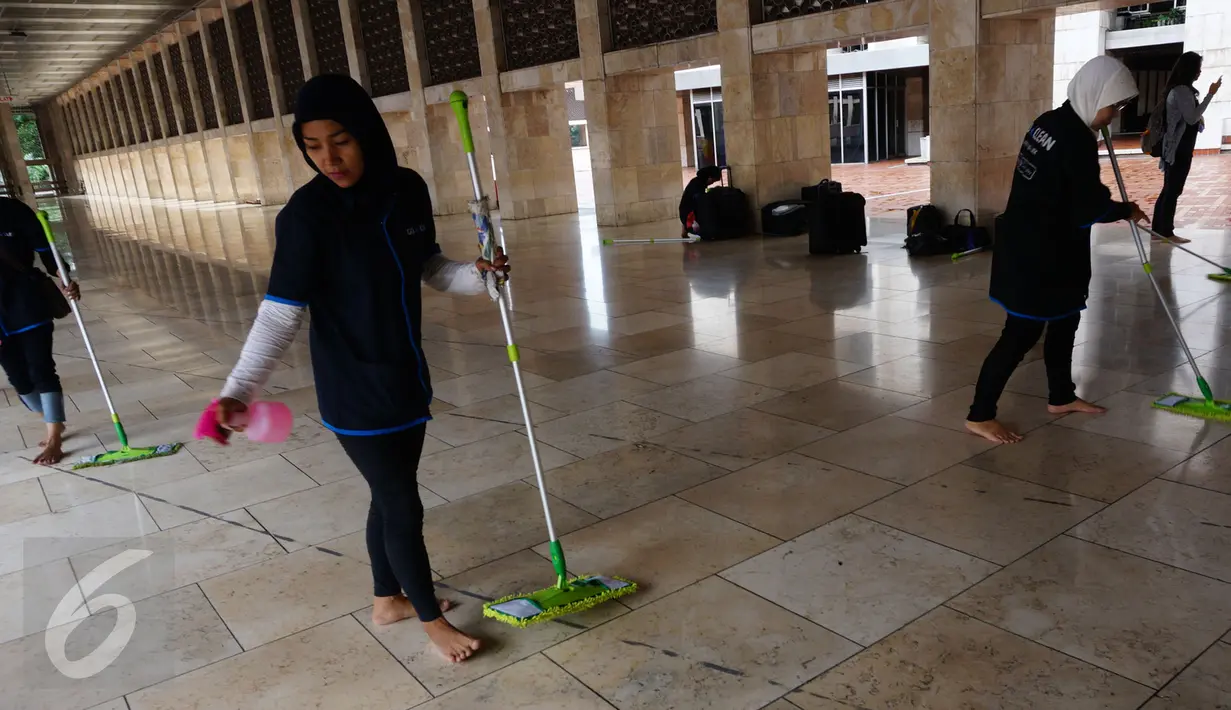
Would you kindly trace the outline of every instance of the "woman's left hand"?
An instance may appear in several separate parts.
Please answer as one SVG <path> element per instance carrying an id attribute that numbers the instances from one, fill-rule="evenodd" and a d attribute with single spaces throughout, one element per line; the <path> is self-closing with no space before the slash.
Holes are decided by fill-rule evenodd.
<path id="1" fill-rule="evenodd" d="M 494 272 L 506 277 L 510 269 L 508 257 L 504 253 L 502 247 L 497 247 L 492 262 L 482 258 L 475 261 L 475 266 L 481 273 L 486 272 Z"/>
<path id="2" fill-rule="evenodd" d="M 71 281 L 68 286 L 61 285 L 61 290 L 65 296 L 67 298 L 74 301 L 80 301 L 80 291 L 79 286 L 75 281 Z"/>

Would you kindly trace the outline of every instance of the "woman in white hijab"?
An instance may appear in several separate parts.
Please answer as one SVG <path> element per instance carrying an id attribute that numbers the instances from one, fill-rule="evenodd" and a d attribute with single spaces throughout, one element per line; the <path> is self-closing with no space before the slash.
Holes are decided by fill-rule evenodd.
<path id="1" fill-rule="evenodd" d="M 1100 55 L 1082 67 L 1069 85 L 1067 103 L 1038 117 L 1023 140 L 1007 206 L 997 225 L 990 291 L 991 299 L 1006 310 L 1006 322 L 1001 337 L 984 362 L 966 425 L 970 432 L 998 443 L 1014 443 L 1022 438 L 996 421 L 997 401 L 1015 368 L 1046 330 L 1044 356 L 1050 393 L 1048 411 L 1053 414 L 1103 412 L 1103 408 L 1078 398 L 1071 374 L 1072 351 L 1081 311 L 1085 309 L 1091 272 L 1090 235 L 1094 223 L 1146 219 L 1137 204 L 1115 202 L 1101 179 L 1096 132 L 1108 126 L 1121 108 L 1139 94 L 1131 74 L 1118 60 Z"/>

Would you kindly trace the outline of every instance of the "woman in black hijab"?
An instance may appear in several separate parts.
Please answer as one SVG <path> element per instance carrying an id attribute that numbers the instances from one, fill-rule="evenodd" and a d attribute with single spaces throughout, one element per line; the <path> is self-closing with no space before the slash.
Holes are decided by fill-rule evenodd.
<path id="1" fill-rule="evenodd" d="M 461 662 L 479 648 L 479 641 L 452 627 L 442 615 L 449 605 L 436 599 L 423 533 L 423 511 L 416 480 L 432 394 L 427 364 L 422 351 L 420 281 L 442 291 L 463 294 L 484 293 L 483 271 L 508 271 L 507 260 L 498 250 L 496 261 L 454 262 L 443 257 L 437 243 L 428 188 L 417 172 L 399 166 L 390 135 L 374 103 L 361 86 L 347 76 L 322 75 L 308 81 L 298 95 L 293 134 L 307 162 L 320 174 L 294 194 L 276 219 L 276 246 L 267 295 L 220 398 L 219 423 L 231 430 L 230 415 L 243 411 L 263 387 L 298 330 L 305 310 L 311 313 L 310 347 L 322 423 L 336 434 L 343 448 L 370 486 L 372 496 L 367 525 L 367 542 L 374 578 L 373 622 L 384 625 L 417 615 L 436 648 L 448 661 Z"/>

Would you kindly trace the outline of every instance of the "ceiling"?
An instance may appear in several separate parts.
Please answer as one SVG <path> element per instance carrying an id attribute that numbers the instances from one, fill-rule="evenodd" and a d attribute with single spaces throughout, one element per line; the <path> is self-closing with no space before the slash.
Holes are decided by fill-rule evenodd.
<path id="1" fill-rule="evenodd" d="M 122 2 L 108 2 L 104 0 L 83 0 L 59 2 L 52 0 L 0 0 L 0 95 L 14 95 L 14 105 L 27 105 L 56 96 L 99 68 L 140 43 L 196 6 L 198 0 L 126 0 Z M 14 29 L 26 33 L 25 38 L 12 36 Z"/>

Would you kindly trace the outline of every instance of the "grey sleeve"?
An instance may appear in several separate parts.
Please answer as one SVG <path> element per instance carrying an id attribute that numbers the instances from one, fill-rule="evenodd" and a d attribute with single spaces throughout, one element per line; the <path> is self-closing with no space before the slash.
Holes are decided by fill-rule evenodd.
<path id="1" fill-rule="evenodd" d="M 1213 96 L 1212 94 L 1208 94 L 1202 103 L 1198 105 L 1194 95 L 1186 90 L 1179 90 L 1183 87 L 1175 87 L 1169 96 L 1169 107 L 1176 111 L 1186 124 L 1195 125 L 1200 121 Z"/>
<path id="2" fill-rule="evenodd" d="M 459 262 L 450 260 L 438 253 L 432 256 L 424 262 L 422 273 L 422 282 L 434 289 L 451 294 L 470 295 L 484 293 L 486 289 L 484 278 L 473 262 Z"/>
<path id="3" fill-rule="evenodd" d="M 220 396 L 233 398 L 248 404 L 261 391 L 278 365 L 281 358 L 294 340 L 304 316 L 305 308 L 269 300 L 264 300 L 261 305 L 253 325 L 247 337 L 238 361 L 226 381 Z"/>

